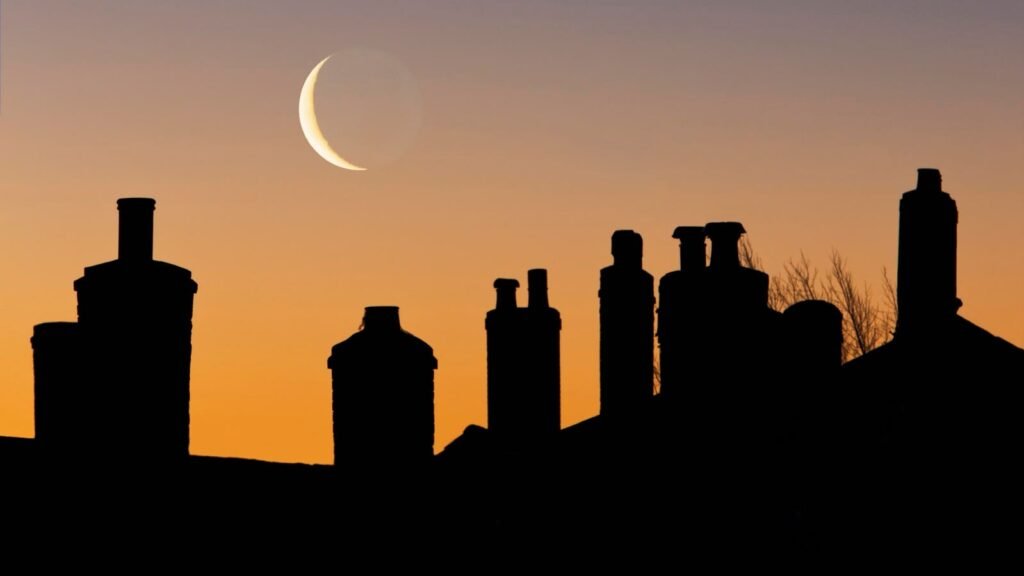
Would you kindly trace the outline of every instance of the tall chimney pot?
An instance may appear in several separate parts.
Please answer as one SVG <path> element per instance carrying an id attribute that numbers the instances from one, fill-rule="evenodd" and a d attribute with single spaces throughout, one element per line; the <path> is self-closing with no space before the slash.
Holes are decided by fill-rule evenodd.
<path id="1" fill-rule="evenodd" d="M 155 205 L 155 200 L 151 198 L 122 198 L 117 201 L 119 216 L 118 256 L 119 260 L 136 262 L 153 260 L 153 229 Z"/>
<path id="2" fill-rule="evenodd" d="M 532 269 L 528 271 L 528 308 L 549 308 L 547 289 L 547 269 Z"/>

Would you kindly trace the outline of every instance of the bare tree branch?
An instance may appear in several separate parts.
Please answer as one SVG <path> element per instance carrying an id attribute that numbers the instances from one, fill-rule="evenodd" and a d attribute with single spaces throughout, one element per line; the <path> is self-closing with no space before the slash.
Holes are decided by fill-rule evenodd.
<path id="1" fill-rule="evenodd" d="M 842 311 L 845 317 L 844 328 L 844 355 L 847 359 L 864 354 L 876 348 L 887 341 L 890 331 L 890 315 L 886 313 L 875 304 L 868 284 L 858 289 L 845 260 L 837 251 L 833 251 L 831 257 L 831 266 L 830 275 L 827 281 L 828 299 Z"/>
<path id="2" fill-rule="evenodd" d="M 739 242 L 738 248 L 739 254 L 739 259 L 742 266 L 756 270 L 763 271 L 763 264 L 759 256 L 755 253 L 751 244 L 746 236 L 742 236 Z"/>
<path id="3" fill-rule="evenodd" d="M 886 302 L 887 324 L 889 329 L 890 337 L 894 333 L 896 323 L 898 316 L 898 302 L 895 285 L 888 275 L 887 269 L 884 266 L 882 270 L 883 284 L 883 294 Z"/>
<path id="4" fill-rule="evenodd" d="M 785 264 L 781 275 L 771 277 L 767 304 L 778 312 L 800 301 L 812 299 L 825 300 L 837 306 L 844 315 L 843 330 L 843 359 L 848 360 L 875 349 L 889 340 L 894 329 L 897 314 L 895 289 L 885 269 L 883 269 L 883 304 L 876 303 L 867 284 L 858 287 L 846 261 L 837 251 L 832 251 L 828 275 L 823 279 L 802 251 L 798 260 L 790 260 Z M 763 270 L 762 262 L 747 239 L 743 238 L 740 244 L 740 259 L 743 266 Z"/>

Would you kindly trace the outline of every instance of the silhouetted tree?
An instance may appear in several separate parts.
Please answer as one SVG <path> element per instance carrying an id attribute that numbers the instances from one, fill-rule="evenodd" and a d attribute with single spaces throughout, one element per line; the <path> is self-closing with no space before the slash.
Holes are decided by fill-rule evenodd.
<path id="1" fill-rule="evenodd" d="M 843 330 L 843 361 L 855 358 L 884 344 L 891 338 L 895 325 L 897 311 L 896 307 L 895 288 L 888 276 L 886 269 L 882 269 L 883 287 L 883 302 L 877 302 L 868 283 L 858 286 L 846 261 L 838 251 L 832 250 L 828 272 L 823 278 L 802 251 L 798 260 L 791 259 L 784 264 L 782 274 L 772 276 L 769 288 L 769 307 L 780 312 L 792 304 L 809 299 L 818 299 L 827 301 L 838 307 L 844 315 Z M 740 257 L 742 265 L 763 271 L 763 263 L 747 239 L 743 238 L 740 244 Z"/>

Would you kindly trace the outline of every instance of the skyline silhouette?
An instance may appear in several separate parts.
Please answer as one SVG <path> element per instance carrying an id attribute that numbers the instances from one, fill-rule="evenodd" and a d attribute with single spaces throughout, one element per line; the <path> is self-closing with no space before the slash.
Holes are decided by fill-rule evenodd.
<path id="1" fill-rule="evenodd" d="M 642 237 L 627 229 L 612 233 L 613 264 L 603 269 L 601 288 L 602 409 L 598 415 L 563 428 L 559 423 L 561 317 L 548 301 L 548 270 L 529 269 L 527 306 L 516 306 L 516 279 L 496 279 L 496 306 L 486 314 L 489 428 L 472 425 L 434 456 L 434 372 L 440 365 L 430 345 L 402 329 L 397 306 L 368 306 L 359 331 L 332 347 L 328 363 L 333 392 L 335 464 L 312 466 L 188 454 L 192 311 L 197 285 L 187 269 L 153 260 L 154 199 L 120 198 L 118 259 L 88 268 L 75 285 L 80 300 L 78 322 L 38 323 L 33 334 L 39 429 L 35 440 L 0 437 L 0 457 L 9 483 L 25 495 L 41 494 L 39 480 L 58 473 L 75 488 L 46 504 L 86 510 L 95 505 L 76 490 L 94 490 L 107 514 L 134 513 L 143 527 L 181 516 L 205 519 L 230 510 L 229 527 L 275 533 L 288 524 L 338 512 L 369 531 L 387 531 L 394 542 L 431 541 L 430 526 L 462 538 L 484 538 L 489 550 L 507 553 L 520 547 L 523 533 L 542 540 L 569 533 L 596 542 L 630 546 L 623 526 L 669 526 L 653 540 L 684 538 L 687 548 L 769 550 L 786 554 L 937 550 L 949 545 L 1003 549 L 1000 519 L 1011 510 L 1020 475 L 1011 461 L 1020 436 L 1019 393 L 1011 379 L 1024 367 L 1024 351 L 961 317 L 956 285 L 957 208 L 936 169 L 919 169 L 917 187 L 901 196 L 898 303 L 901 313 L 891 342 L 842 364 L 843 315 L 833 303 L 808 299 L 778 311 L 769 308 L 769 276 L 740 264 L 738 245 L 745 228 L 739 221 L 677 227 L 681 268 L 662 276 L 655 302 L 653 277 L 642 270 Z M 170 479 L 185 481 L 175 492 L 192 498 L 183 509 L 142 493 Z M 661 387 L 655 394 L 652 350 L 657 338 Z M 36 513 L 19 505 L 12 509 L 15 519 Z M 677 554 L 671 546 L 654 550 L 653 557 Z"/>
<path id="2" fill-rule="evenodd" d="M 399 305 L 404 327 L 431 344 L 442 364 L 435 383 L 437 451 L 472 422 L 486 423 L 486 339 L 480 336 L 482 312 L 494 308 L 493 279 L 517 277 L 526 306 L 526 269 L 549 269 L 551 304 L 561 315 L 561 424 L 568 426 L 600 412 L 599 270 L 609 265 L 608 235 L 629 228 L 645 239 L 643 268 L 658 279 L 679 266 L 674 227 L 740 220 L 770 275 L 803 253 L 824 271 L 832 248 L 842 254 L 859 286 L 867 281 L 880 301 L 881 267 L 895 279 L 899 219 L 893 194 L 914 187 L 908 176 L 916 166 L 939 165 L 960 209 L 958 285 L 966 317 L 1018 346 L 1024 344 L 1024 314 L 1017 297 L 1024 280 L 1024 238 L 1015 233 L 1022 207 L 1016 168 L 1024 152 L 1018 129 L 1024 77 L 1017 66 L 1024 6 L 1002 0 L 967 5 L 950 0 L 864 8 L 781 0 L 771 6 L 737 0 L 709 3 L 554 3 L 481 1 L 471 10 L 448 0 L 429 6 L 407 0 L 358 7 L 324 1 L 217 3 L 188 0 L 172 4 L 3 3 L 3 114 L 0 120 L 0 261 L 10 280 L 0 285 L 1 435 L 32 436 L 34 429 L 32 326 L 44 320 L 75 320 L 81 267 L 116 257 L 116 198 L 151 197 L 160 202 L 154 257 L 189 268 L 202 286 L 195 303 L 190 388 L 190 446 L 201 454 L 322 463 L 333 460 L 331 385 L 323 376 L 326 350 L 359 327 L 366 305 Z M 369 171 L 347 173 L 321 160 L 304 140 L 295 105 L 310 68 L 332 52 L 319 77 L 316 109 L 321 130 L 338 152 Z"/>
<path id="3" fill-rule="evenodd" d="M 780 311 L 770 309 L 768 274 L 741 266 L 738 247 L 745 230 L 740 222 L 714 222 L 701 226 L 678 226 L 672 236 L 679 240 L 679 270 L 667 273 L 659 282 L 659 296 L 655 300 L 653 277 L 643 270 L 643 238 L 629 229 L 612 233 L 613 264 L 601 270 L 601 415 L 614 419 L 641 411 L 656 394 L 674 402 L 756 398 L 785 412 L 779 398 L 763 397 L 758 387 L 712 386 L 714 379 L 745 383 L 770 366 L 804 365 L 813 373 L 832 372 L 842 364 L 842 312 L 828 302 L 805 300 Z M 37 440 L 55 454 L 108 452 L 161 461 L 189 455 L 189 384 L 193 298 L 199 288 L 188 270 L 153 259 L 154 199 L 126 198 L 116 201 L 119 214 L 118 259 L 92 267 L 74 285 L 79 297 L 79 322 L 46 322 L 35 326 L 31 342 L 35 366 Z M 439 363 L 429 345 L 401 329 L 398 306 L 367 306 L 359 332 L 333 347 L 327 366 L 332 371 L 335 459 L 380 463 L 383 454 L 406 454 L 397 460 L 423 462 L 435 453 L 434 375 Z M 935 168 L 918 169 L 918 186 L 901 197 L 897 296 L 898 316 L 893 340 L 847 363 L 853 373 L 878 371 L 864 366 L 901 366 L 905 355 L 914 358 L 906 369 L 925 373 L 929 350 L 963 345 L 966 360 L 992 363 L 1007 371 L 1018 359 L 1016 347 L 956 316 L 962 302 L 956 295 L 957 209 Z M 560 335 L 562 324 L 558 311 L 548 305 L 548 270 L 531 268 L 528 273 L 528 306 L 517 306 L 518 280 L 501 278 L 494 281 L 498 303 L 486 314 L 488 423 L 491 434 L 505 445 L 541 446 L 552 441 L 561 428 Z M 705 237 L 713 244 L 708 258 Z"/>

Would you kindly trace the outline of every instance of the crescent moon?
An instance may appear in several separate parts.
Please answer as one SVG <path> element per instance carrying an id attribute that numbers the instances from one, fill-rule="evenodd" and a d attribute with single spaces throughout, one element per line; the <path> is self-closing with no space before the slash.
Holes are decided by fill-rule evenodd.
<path id="1" fill-rule="evenodd" d="M 316 65 L 309 74 L 304 83 L 299 97 L 299 119 L 301 128 L 307 141 L 317 154 L 329 163 L 344 169 L 354 171 L 363 171 L 367 169 L 351 163 L 343 158 L 332 148 L 320 129 L 315 113 L 314 94 L 317 81 L 320 70 L 332 56 L 328 56 Z"/>

